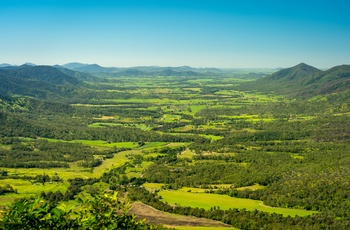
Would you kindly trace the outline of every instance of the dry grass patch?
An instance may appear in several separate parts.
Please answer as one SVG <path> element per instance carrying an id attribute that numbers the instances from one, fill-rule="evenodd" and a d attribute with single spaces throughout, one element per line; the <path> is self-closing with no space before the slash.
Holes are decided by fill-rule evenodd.
<path id="1" fill-rule="evenodd" d="M 251 186 L 240 187 L 236 189 L 239 190 L 246 190 L 244 189 L 254 190 L 252 191 L 265 188 L 265 186 L 257 184 L 255 184 Z"/>
<path id="2" fill-rule="evenodd" d="M 185 216 L 163 212 L 156 209 L 140 202 L 136 202 L 132 204 L 132 207 L 129 213 L 136 215 L 136 219 L 141 220 L 146 218 L 146 223 L 160 225 L 164 225 L 174 227 L 182 226 L 191 228 L 194 227 L 203 227 L 207 229 L 213 227 L 231 227 L 231 226 L 218 221 L 211 220 L 203 218 L 199 218 L 190 216 Z"/>
<path id="3" fill-rule="evenodd" d="M 102 120 L 112 120 L 116 118 L 115 116 L 103 116 L 99 118 L 95 118 L 93 119 Z"/>

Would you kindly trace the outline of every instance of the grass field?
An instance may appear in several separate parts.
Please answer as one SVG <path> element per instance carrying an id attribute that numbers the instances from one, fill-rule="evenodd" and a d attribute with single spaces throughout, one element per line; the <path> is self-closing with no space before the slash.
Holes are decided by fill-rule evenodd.
<path id="1" fill-rule="evenodd" d="M 126 151 L 115 154 L 113 158 L 104 160 L 102 165 L 96 167 L 92 172 L 90 169 L 84 168 L 80 166 L 76 163 L 70 163 L 70 168 L 58 168 L 42 169 L 36 168 L 32 169 L 26 168 L 20 168 L 16 169 L 10 168 L 0 168 L 7 171 L 9 175 L 28 176 L 44 175 L 45 174 L 51 177 L 56 174 L 66 182 L 62 183 L 46 183 L 44 186 L 40 184 L 32 184 L 29 180 L 12 179 L 8 179 L 0 180 L 0 186 L 3 186 L 7 184 L 18 190 L 18 194 L 8 194 L 0 196 L 0 206 L 5 205 L 11 203 L 14 199 L 23 197 L 28 196 L 32 196 L 39 195 L 43 191 L 47 192 L 50 191 L 55 191 L 59 190 L 64 192 L 70 184 L 66 181 L 69 179 L 78 178 L 90 178 L 102 176 L 103 172 L 111 168 L 120 166 L 124 164 L 127 160 L 126 155 L 131 154 L 139 154 L 140 152 L 136 150 L 133 151 Z"/>
<path id="2" fill-rule="evenodd" d="M 138 151 L 124 151 L 122 152 L 116 153 L 113 158 L 104 160 L 102 164 L 99 166 L 94 168 L 93 172 L 91 175 L 91 176 L 98 177 L 102 175 L 104 171 L 105 171 L 114 167 L 118 167 L 124 164 L 127 160 L 126 155 L 130 154 L 134 154 L 136 152 L 138 153 Z"/>
<path id="3" fill-rule="evenodd" d="M 45 185 L 39 184 L 41 183 L 36 183 L 32 184 L 30 181 L 17 179 L 3 179 L 5 180 L 0 180 L 0 186 L 5 186 L 3 185 L 10 184 L 14 189 L 18 189 L 16 194 L 12 193 L 3 195 L 0 196 L 0 208 L 10 204 L 16 199 L 26 197 L 39 195 L 41 192 L 58 191 L 58 190 L 62 192 L 63 193 L 65 193 L 66 189 L 68 188 L 69 184 L 68 182 L 60 183 L 45 183 Z"/>
<path id="4" fill-rule="evenodd" d="M 155 190 L 159 190 L 166 184 L 158 183 L 144 183 L 143 186 L 149 191 L 154 192 Z"/>
<path id="5" fill-rule="evenodd" d="M 305 216 L 313 214 L 315 212 L 303 210 L 280 208 L 265 206 L 262 201 L 247 199 L 236 198 L 230 197 L 226 195 L 212 194 L 203 193 L 187 192 L 180 190 L 163 190 L 158 193 L 163 197 L 163 201 L 173 205 L 177 204 L 183 206 L 187 206 L 208 209 L 215 206 L 225 210 L 225 209 L 234 208 L 240 209 L 265 211 L 266 212 L 282 214 L 284 216 L 297 216 Z"/>
<path id="6" fill-rule="evenodd" d="M 75 140 L 69 141 L 59 140 L 48 138 L 41 138 L 47 140 L 50 142 L 61 142 L 78 143 L 82 143 L 82 144 L 94 147 L 105 147 L 114 148 L 112 147 L 121 148 L 133 148 L 137 146 L 137 143 L 131 142 L 108 142 L 101 140 Z"/>
<path id="7" fill-rule="evenodd" d="M 255 184 L 251 186 L 241 187 L 236 189 L 238 190 L 242 190 L 246 189 L 255 190 L 264 188 L 266 187 L 258 184 Z"/>
<path id="8" fill-rule="evenodd" d="M 181 153 L 182 154 L 177 157 L 181 158 L 190 158 L 191 159 L 194 155 L 195 153 L 188 149 L 187 149 Z"/>
<path id="9" fill-rule="evenodd" d="M 213 141 L 222 139 L 225 137 L 212 135 L 206 134 L 201 134 L 198 136 L 200 136 L 213 140 Z"/>

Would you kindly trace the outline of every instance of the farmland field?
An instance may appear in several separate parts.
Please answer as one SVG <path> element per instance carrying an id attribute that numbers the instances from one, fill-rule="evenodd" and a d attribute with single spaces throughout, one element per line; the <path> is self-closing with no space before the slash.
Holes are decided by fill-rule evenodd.
<path id="1" fill-rule="evenodd" d="M 172 190 L 170 191 L 162 191 L 158 193 L 162 197 L 164 201 L 170 204 L 175 205 L 187 206 L 208 209 L 215 207 L 221 209 L 235 209 L 233 208 L 241 209 L 245 208 L 247 210 L 257 210 L 267 212 L 274 212 L 286 216 L 290 215 L 291 216 L 299 215 L 297 216 L 304 216 L 313 214 L 315 212 L 302 210 L 290 209 L 271 207 L 264 205 L 262 201 L 253 200 L 230 197 L 225 195 L 212 194 L 202 193 L 197 193 L 196 189 L 189 188 L 188 189 L 189 192 Z"/>

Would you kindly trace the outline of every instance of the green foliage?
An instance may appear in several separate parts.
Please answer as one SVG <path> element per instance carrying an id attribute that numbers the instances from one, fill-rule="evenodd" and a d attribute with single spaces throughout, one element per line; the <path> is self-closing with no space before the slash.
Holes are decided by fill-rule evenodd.
<path id="1" fill-rule="evenodd" d="M 26 198 L 15 203 L 11 206 L 5 209 L 3 213 L 3 218 L 0 222 L 0 227 L 3 229 L 62 229 L 146 229 L 155 229 L 141 222 L 135 221 L 134 216 L 127 214 L 128 210 L 127 204 L 117 201 L 116 194 L 110 195 L 107 194 L 95 196 L 88 199 L 82 199 L 79 206 L 71 207 L 64 204 L 53 205 L 49 203 L 41 198 Z"/>

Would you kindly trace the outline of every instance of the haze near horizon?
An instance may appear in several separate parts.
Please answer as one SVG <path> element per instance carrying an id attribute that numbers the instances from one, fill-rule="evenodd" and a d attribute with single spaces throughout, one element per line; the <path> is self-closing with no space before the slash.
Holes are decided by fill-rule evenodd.
<path id="1" fill-rule="evenodd" d="M 159 1 L 155 0 L 147 1 L 136 0 L 124 1 L 95 0 L 85 1 L 78 0 L 74 1 L 12 0 L 3 0 L 0 4 L 0 15 L 1 27 L 0 48 L 1 52 L 0 63 L 21 64 L 28 62 L 47 65 L 62 64 L 71 62 L 94 63 L 104 66 L 115 66 L 122 67 L 154 65 L 159 66 L 179 66 L 233 68 L 265 68 L 288 67 L 303 62 L 319 68 L 327 68 L 337 65 L 349 63 L 350 57 L 350 21 L 347 10 L 350 4 L 345 1 L 299 1 L 283 2 L 270 0 L 264 1 L 230 1 L 224 0 L 212 1 L 208 0 L 200 1 Z"/>

